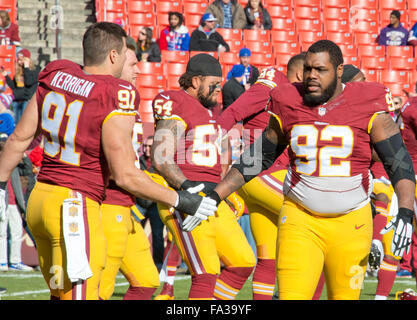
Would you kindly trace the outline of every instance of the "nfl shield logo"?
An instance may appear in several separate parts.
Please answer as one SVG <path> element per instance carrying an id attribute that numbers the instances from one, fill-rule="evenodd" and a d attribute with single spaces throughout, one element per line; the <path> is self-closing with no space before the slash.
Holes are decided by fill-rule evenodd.
<path id="1" fill-rule="evenodd" d="M 320 116 L 324 116 L 326 113 L 326 108 L 322 107 L 319 107 L 318 112 L 318 113 Z"/>

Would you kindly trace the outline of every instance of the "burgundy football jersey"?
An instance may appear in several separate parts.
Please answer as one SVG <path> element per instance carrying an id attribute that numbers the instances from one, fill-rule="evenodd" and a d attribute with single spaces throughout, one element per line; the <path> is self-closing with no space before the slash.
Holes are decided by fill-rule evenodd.
<path id="1" fill-rule="evenodd" d="M 262 69 L 256 82 L 250 89 L 245 92 L 231 105 L 220 115 L 218 121 L 221 126 L 227 130 L 230 130 L 238 121 L 243 121 L 244 133 L 245 134 L 244 141 L 248 141 L 247 145 L 253 143 L 262 133 L 268 124 L 269 118 L 269 114 L 264 111 L 269 100 L 269 96 L 270 90 L 284 83 L 288 83 L 289 82 L 285 75 L 272 66 Z"/>
<path id="2" fill-rule="evenodd" d="M 129 207 L 135 204 L 135 197 L 128 192 L 117 185 L 111 178 L 106 189 L 106 194 L 103 203 L 107 204 L 125 206 Z M 140 169 L 139 161 L 139 157 L 140 149 L 143 139 L 143 129 L 141 120 L 138 114 L 136 116 L 136 121 L 134 125 L 132 137 L 132 145 L 135 152 L 136 158 L 135 164 L 138 169 Z"/>
<path id="3" fill-rule="evenodd" d="M 80 192 L 94 200 L 101 202 L 104 197 L 105 186 L 108 182 L 109 170 L 102 150 L 101 139 L 102 124 L 110 117 L 117 114 L 135 115 L 137 111 L 139 102 L 139 96 L 135 88 L 129 83 L 123 80 L 117 79 L 109 75 L 93 75 L 84 73 L 81 66 L 68 60 L 57 60 L 48 64 L 39 75 L 39 84 L 36 95 L 39 114 L 41 131 L 45 139 L 44 153 L 41 170 L 38 176 L 39 181 L 66 187 Z"/>
<path id="4" fill-rule="evenodd" d="M 370 132 L 375 114 L 392 111 L 391 95 L 388 89 L 378 83 L 361 82 L 347 83 L 342 93 L 332 101 L 326 104 L 312 107 L 308 106 L 303 103 L 301 84 L 284 84 L 271 91 L 270 112 L 275 115 L 289 144 L 290 167 L 288 171 L 284 185 L 284 193 L 289 197 L 317 214 L 325 214 L 344 213 L 357 209 L 369 202 L 369 196 L 372 190 L 372 178 L 370 174 L 371 155 Z"/>
<path id="5" fill-rule="evenodd" d="M 401 122 L 400 127 L 402 136 L 407 149 L 412 159 L 414 167 L 415 172 L 417 172 L 417 96 L 409 99 L 406 104 L 402 107 L 400 115 L 401 117 Z"/>
<path id="6" fill-rule="evenodd" d="M 382 163 L 383 162 L 376 161 L 372 161 L 370 169 L 374 179 L 380 179 L 382 178 L 389 181 L 389 178 Z"/>
<path id="7" fill-rule="evenodd" d="M 220 163 L 222 130 L 213 112 L 203 106 L 198 100 L 191 96 L 184 90 L 178 91 L 167 91 L 159 93 L 153 101 L 153 106 L 155 121 L 175 119 L 183 123 L 185 129 L 185 133 L 178 145 L 174 160 L 188 180 L 213 182 L 216 183 L 220 181 L 221 167 Z"/>

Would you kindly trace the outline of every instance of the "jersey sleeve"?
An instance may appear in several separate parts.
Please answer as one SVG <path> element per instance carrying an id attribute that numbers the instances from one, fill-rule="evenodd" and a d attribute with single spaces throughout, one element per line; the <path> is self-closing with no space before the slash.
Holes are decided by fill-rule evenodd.
<path id="1" fill-rule="evenodd" d="M 152 105 L 155 121 L 162 120 L 177 120 L 183 123 L 185 128 L 187 127 L 186 121 L 184 118 L 184 112 L 181 103 L 174 97 L 172 92 L 170 93 L 162 92 L 157 95 L 153 101 Z"/>
<path id="2" fill-rule="evenodd" d="M 276 87 L 280 84 L 289 82 L 285 75 L 274 67 L 268 67 L 263 69 L 262 69 L 257 80 L 254 84 L 261 84 L 268 87 L 268 88 L 272 89 Z"/>
<path id="3" fill-rule="evenodd" d="M 139 110 L 140 98 L 138 91 L 132 85 L 127 82 L 120 82 L 118 81 L 107 85 L 109 86 L 106 90 L 113 93 L 107 99 L 107 101 L 103 101 L 103 104 L 106 105 L 106 111 L 107 115 L 104 122 L 110 118 L 115 115 L 121 115 L 136 116 Z"/>

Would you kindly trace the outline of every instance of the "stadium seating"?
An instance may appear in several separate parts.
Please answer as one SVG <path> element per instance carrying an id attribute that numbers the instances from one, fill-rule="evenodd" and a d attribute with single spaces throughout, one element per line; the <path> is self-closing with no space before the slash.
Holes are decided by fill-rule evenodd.
<path id="1" fill-rule="evenodd" d="M 350 2 L 350 0 L 322 0 L 322 3 L 323 7 L 327 7 L 342 8 L 349 8 Z"/>
<path id="2" fill-rule="evenodd" d="M 217 28 L 216 31 L 220 34 L 221 34 L 224 39 L 226 42 L 231 41 L 241 41 L 243 32 L 241 29 L 231 29 L 221 28 Z"/>
<path id="3" fill-rule="evenodd" d="M 385 46 L 374 45 L 370 44 L 361 44 L 357 46 L 358 50 L 358 56 L 363 57 L 367 56 L 370 57 L 385 57 Z"/>
<path id="4" fill-rule="evenodd" d="M 322 32 L 322 24 L 321 20 L 315 19 L 296 19 L 296 30 L 299 31 L 309 31 Z"/>
<path id="5" fill-rule="evenodd" d="M 353 44 L 354 42 L 354 37 L 352 33 L 331 32 L 328 32 L 327 31 L 326 36 L 327 39 L 332 41 L 339 45 L 344 44 Z"/>
<path id="6" fill-rule="evenodd" d="M 201 15 L 207 8 L 208 4 L 205 2 L 184 2 L 183 5 L 183 12 L 185 13 L 196 14 Z"/>
<path id="7" fill-rule="evenodd" d="M 271 17 L 278 18 L 292 18 L 292 12 L 291 7 L 287 6 L 274 5 L 272 6 L 268 6 L 267 9 Z"/>
<path id="8" fill-rule="evenodd" d="M 249 49 L 252 53 L 256 52 L 257 53 L 272 53 L 272 43 L 268 41 L 269 42 L 253 41 L 245 41 L 245 47 Z"/>
<path id="9" fill-rule="evenodd" d="M 385 57 L 365 56 L 360 58 L 361 60 L 361 68 L 366 68 L 370 69 L 379 70 L 387 69 L 388 67 L 388 61 Z"/>
<path id="10" fill-rule="evenodd" d="M 298 35 L 295 31 L 281 30 L 271 30 L 271 42 L 298 42 Z"/>
<path id="11" fill-rule="evenodd" d="M 400 70 L 383 70 L 381 73 L 381 77 L 380 81 L 384 83 L 393 83 L 397 82 L 404 83 L 408 83 L 409 81 L 409 72 Z"/>
<path id="12" fill-rule="evenodd" d="M 361 68 L 361 70 L 364 74 L 366 78 L 366 81 L 377 82 L 381 81 L 380 80 L 380 76 L 381 72 L 380 70 L 369 69 L 365 68 Z"/>
<path id="13" fill-rule="evenodd" d="M 245 29 L 243 32 L 243 39 L 245 42 L 248 41 L 257 41 L 266 42 L 270 41 L 271 37 L 270 36 L 270 31 L 268 30 L 257 30 Z"/>
<path id="14" fill-rule="evenodd" d="M 225 53 L 221 53 L 219 57 L 219 62 L 223 65 L 232 65 L 237 64 L 240 62 L 238 54 L 235 52 L 223 52 Z"/>
<path id="15" fill-rule="evenodd" d="M 353 7 L 365 8 L 370 9 L 378 9 L 378 0 L 352 0 L 350 1 L 350 5 L 351 9 Z"/>
<path id="16" fill-rule="evenodd" d="M 139 87 L 138 91 L 140 95 L 141 100 L 153 100 L 158 93 L 161 92 L 162 89 L 158 88 L 144 87 Z"/>
<path id="17" fill-rule="evenodd" d="M 165 63 L 166 70 L 165 68 L 165 73 L 167 76 L 170 75 L 175 75 L 179 76 L 186 72 L 186 63 L 167 63 L 166 65 Z"/>
<path id="18" fill-rule="evenodd" d="M 414 54 L 413 47 L 409 46 L 387 46 L 386 49 L 386 53 L 387 57 L 396 57 L 413 58 L 414 56 Z"/>
<path id="19" fill-rule="evenodd" d="M 162 74 L 164 70 L 163 65 L 162 63 L 150 62 L 144 62 L 142 61 L 138 63 L 138 67 L 140 71 L 141 74 Z"/>
<path id="20" fill-rule="evenodd" d="M 346 7 L 325 7 L 323 10 L 323 15 L 324 19 L 329 20 L 349 20 L 350 17 L 349 13 L 349 9 Z"/>
<path id="21" fill-rule="evenodd" d="M 147 13 L 153 13 L 154 11 L 154 4 L 152 1 L 148 0 L 144 1 L 140 0 L 139 1 L 135 0 L 131 0 L 127 2 L 127 10 L 129 14 L 132 13 L 136 12 Z"/>
<path id="22" fill-rule="evenodd" d="M 137 78 L 137 87 L 139 88 L 143 87 L 158 88 L 166 88 L 166 80 L 164 76 L 159 74 L 139 74 Z"/>
<path id="23" fill-rule="evenodd" d="M 166 13 L 166 14 L 171 11 L 180 12 L 182 13 L 183 11 L 181 2 L 175 1 L 156 1 L 155 4 L 155 12 L 158 13 Z"/>
<path id="24" fill-rule="evenodd" d="M 172 62 L 183 63 L 187 63 L 189 59 L 189 52 L 187 51 L 174 51 L 162 50 L 161 53 L 161 60 L 163 63 Z"/>

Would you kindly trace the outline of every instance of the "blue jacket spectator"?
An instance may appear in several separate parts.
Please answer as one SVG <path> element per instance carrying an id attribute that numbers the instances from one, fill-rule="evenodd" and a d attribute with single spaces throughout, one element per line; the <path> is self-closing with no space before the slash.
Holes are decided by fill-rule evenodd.
<path id="1" fill-rule="evenodd" d="M 189 51 L 190 36 L 187 27 L 183 25 L 184 19 L 182 14 L 178 12 L 168 12 L 169 21 L 169 25 L 161 31 L 160 35 L 159 44 L 160 50 L 181 51 Z"/>
<path id="2" fill-rule="evenodd" d="M 410 30 L 409 34 L 408 41 L 410 45 L 417 46 L 417 24 L 416 22 Z"/>
<path id="3" fill-rule="evenodd" d="M 248 84 L 253 85 L 256 81 L 259 76 L 259 72 L 258 68 L 250 64 L 251 51 L 247 48 L 242 48 L 239 53 L 240 65 L 244 65 L 244 76 L 243 83 L 241 83 L 245 85 Z M 231 70 L 227 75 L 226 80 L 229 80 L 231 77 Z"/>
<path id="4" fill-rule="evenodd" d="M 398 10 L 392 10 L 390 17 L 390 24 L 381 30 L 379 37 L 378 43 L 381 45 L 394 46 L 403 46 L 407 45 L 409 34 L 408 30 L 404 28 L 400 22 L 401 15 Z"/>

